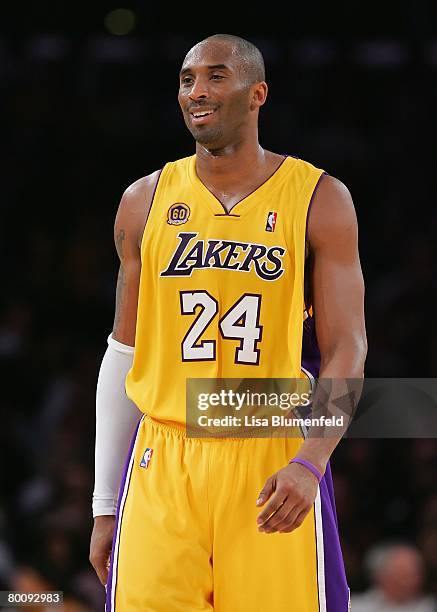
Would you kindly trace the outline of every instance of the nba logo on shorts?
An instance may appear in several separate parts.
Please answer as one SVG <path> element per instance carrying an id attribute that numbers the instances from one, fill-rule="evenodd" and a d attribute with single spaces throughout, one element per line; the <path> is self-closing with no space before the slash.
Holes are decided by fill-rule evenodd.
<path id="1" fill-rule="evenodd" d="M 275 230 L 276 221 L 277 217 L 277 212 L 269 212 L 267 217 L 266 228 L 265 226 L 265 231 L 272 232 Z"/>
<path id="2" fill-rule="evenodd" d="M 149 448 L 147 448 L 144 453 L 141 460 L 140 465 L 140 467 L 144 468 L 148 468 L 153 453 L 153 449 Z"/>

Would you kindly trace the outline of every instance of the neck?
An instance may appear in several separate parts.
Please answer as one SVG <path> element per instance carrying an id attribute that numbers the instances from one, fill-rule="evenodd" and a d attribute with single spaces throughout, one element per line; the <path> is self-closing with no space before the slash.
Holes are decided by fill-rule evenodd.
<path id="1" fill-rule="evenodd" d="M 196 170 L 200 178 L 208 183 L 211 179 L 215 184 L 225 182 L 232 181 L 233 177 L 239 177 L 240 181 L 243 176 L 253 175 L 257 168 L 265 162 L 265 152 L 260 145 L 258 141 L 258 136 L 256 132 L 253 139 L 242 142 L 237 142 L 218 149 L 208 148 L 196 143 Z"/>

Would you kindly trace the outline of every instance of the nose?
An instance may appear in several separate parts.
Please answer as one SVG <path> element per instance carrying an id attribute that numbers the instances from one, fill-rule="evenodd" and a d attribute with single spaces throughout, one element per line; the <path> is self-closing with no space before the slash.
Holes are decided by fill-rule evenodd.
<path id="1" fill-rule="evenodd" d="M 189 98 L 194 101 L 201 99 L 207 98 L 209 94 L 207 86 L 207 82 L 205 79 L 197 77 L 194 81 L 190 92 L 189 93 Z"/>

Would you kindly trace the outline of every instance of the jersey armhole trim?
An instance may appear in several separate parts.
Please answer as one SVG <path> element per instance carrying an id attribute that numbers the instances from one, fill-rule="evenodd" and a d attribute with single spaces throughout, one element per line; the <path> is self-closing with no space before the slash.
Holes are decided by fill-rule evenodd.
<path id="1" fill-rule="evenodd" d="M 157 172 L 159 172 L 153 191 L 148 212 L 146 217 L 140 243 L 140 250 L 141 256 L 142 258 L 142 254 L 144 239 L 145 235 L 148 221 L 151 211 L 155 198 L 158 186 L 159 183 L 161 178 L 164 167 L 163 167 Z"/>
<path id="2" fill-rule="evenodd" d="M 327 172 L 323 171 L 318 180 L 314 188 L 308 205 L 306 218 L 305 233 L 305 244 L 306 246 L 308 235 L 308 225 L 310 212 L 314 199 L 316 193 L 321 182 L 324 177 L 325 176 L 329 176 Z"/>
<path id="3" fill-rule="evenodd" d="M 304 270 L 306 267 L 307 260 L 306 255 L 306 250 L 308 239 L 308 227 L 310 211 L 317 191 L 319 186 L 321 182 L 324 177 L 330 175 L 324 170 L 319 177 L 313 190 L 307 210 L 306 217 L 305 229 L 304 248 Z M 305 279 L 305 270 L 304 273 L 304 306 L 307 312 L 312 305 L 311 302 L 307 304 L 305 292 L 305 287 L 306 283 L 309 283 L 309 279 Z"/>

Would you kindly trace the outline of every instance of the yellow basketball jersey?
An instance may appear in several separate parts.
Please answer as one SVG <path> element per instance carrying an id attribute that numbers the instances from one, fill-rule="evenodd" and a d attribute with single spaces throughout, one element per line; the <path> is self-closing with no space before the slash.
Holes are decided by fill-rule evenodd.
<path id="1" fill-rule="evenodd" d="M 196 155 L 164 165 L 159 179 L 141 245 L 142 268 L 139 295 L 135 349 L 133 365 L 126 379 L 126 392 L 143 412 L 160 421 L 185 423 L 186 378 L 298 378 L 301 372 L 304 284 L 305 243 L 307 212 L 312 195 L 323 171 L 300 159 L 287 157 L 273 175 L 257 189 L 235 205 L 229 214 L 196 175 Z"/>

